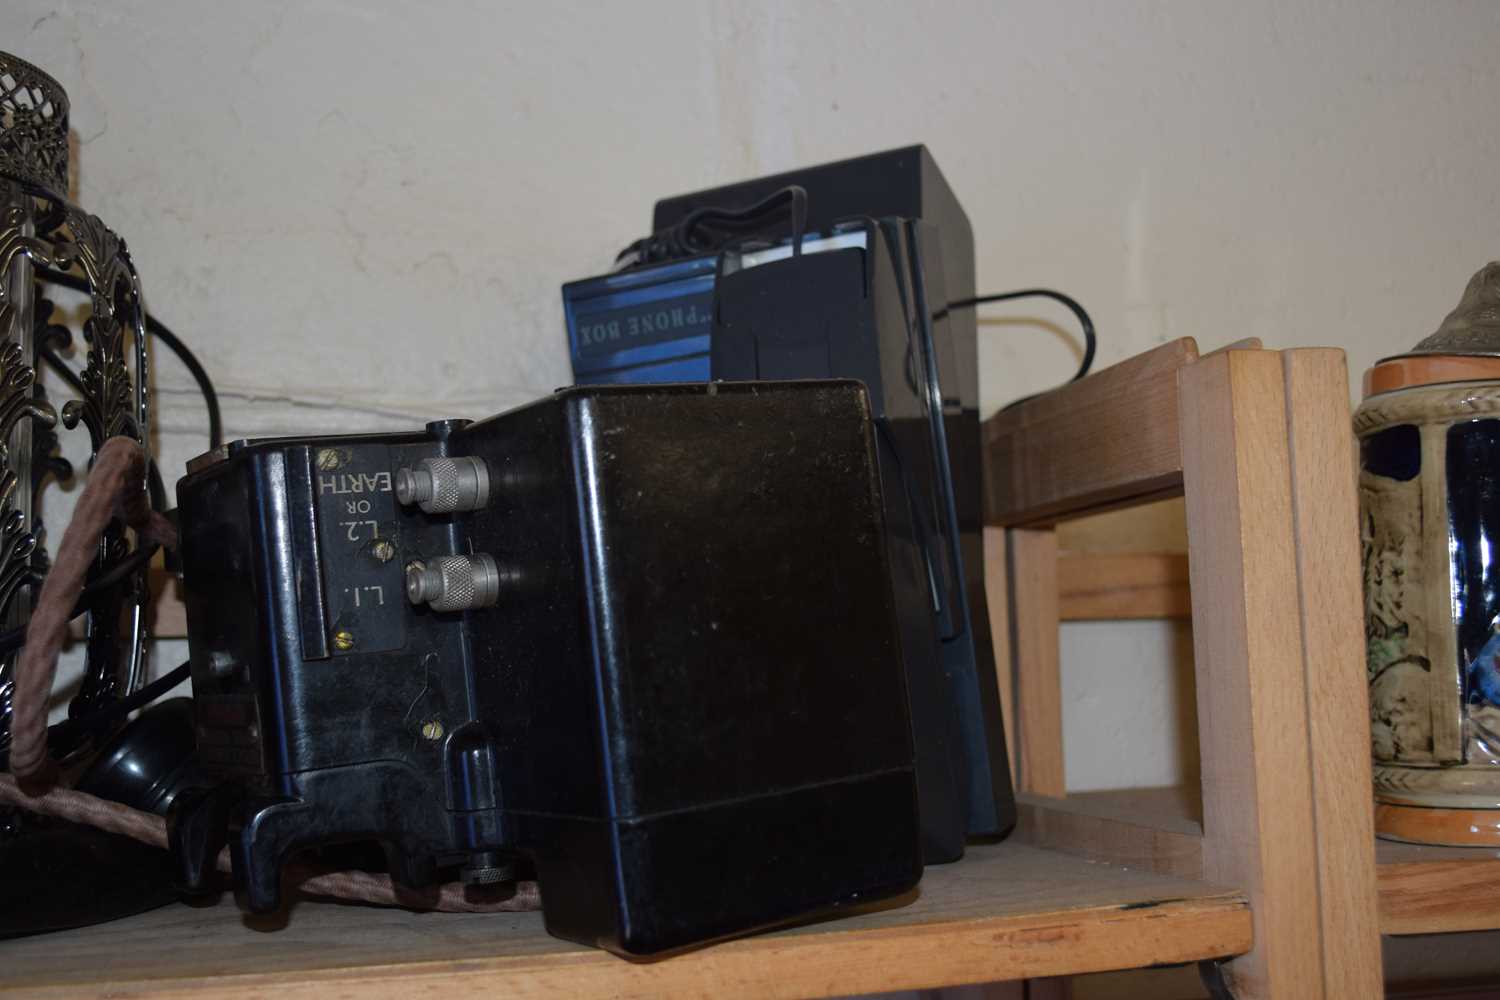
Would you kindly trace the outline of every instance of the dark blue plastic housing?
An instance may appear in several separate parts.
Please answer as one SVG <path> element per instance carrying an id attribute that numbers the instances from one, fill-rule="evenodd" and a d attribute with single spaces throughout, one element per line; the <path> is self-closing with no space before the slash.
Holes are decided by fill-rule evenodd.
<path id="1" fill-rule="evenodd" d="M 576 384 L 691 382 L 709 381 L 715 256 L 704 256 L 571 282 L 562 287 L 572 366 Z"/>

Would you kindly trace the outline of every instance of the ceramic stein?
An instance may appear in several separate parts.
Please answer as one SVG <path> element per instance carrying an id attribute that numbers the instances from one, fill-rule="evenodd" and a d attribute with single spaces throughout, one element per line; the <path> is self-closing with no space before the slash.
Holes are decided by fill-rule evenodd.
<path id="1" fill-rule="evenodd" d="M 1500 263 L 1492 263 L 1472 278 L 1459 305 L 1438 330 L 1408 354 L 1381 361 L 1365 375 L 1365 399 L 1353 418 L 1360 447 L 1359 493 L 1377 832 L 1387 838 L 1434 844 L 1500 846 Z"/>

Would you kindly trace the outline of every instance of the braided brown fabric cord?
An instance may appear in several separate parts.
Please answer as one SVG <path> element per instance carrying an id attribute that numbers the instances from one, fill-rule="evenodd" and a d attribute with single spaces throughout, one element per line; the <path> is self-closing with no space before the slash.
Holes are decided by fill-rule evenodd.
<path id="1" fill-rule="evenodd" d="M 15 673 L 10 760 L 11 774 L 0 773 L 0 803 L 102 829 L 166 850 L 169 841 L 163 818 L 73 790 L 56 787 L 47 752 L 47 703 L 68 624 L 107 525 L 117 516 L 138 532 L 140 544 L 161 544 L 175 548 L 176 534 L 167 520 L 151 509 L 145 491 L 146 459 L 140 444 L 128 437 L 113 437 L 100 448 L 37 600 Z M 380 905 L 459 912 L 531 911 L 541 907 L 536 882 L 518 882 L 512 895 L 502 899 L 468 899 L 457 882 L 422 891 L 396 885 L 389 876 L 362 872 L 313 873 L 294 867 L 290 876 L 302 893 Z M 216 859 L 219 871 L 231 870 L 227 849 Z"/>
<path id="2" fill-rule="evenodd" d="M 493 912 L 526 911 L 541 908 L 536 882 L 518 882 L 512 895 L 502 898 L 466 898 L 463 888 L 458 882 L 421 890 L 396 885 L 388 876 L 357 871 L 321 873 L 293 866 L 288 874 L 300 893 L 379 905 L 449 912 Z M 0 804 L 23 808 L 36 813 L 72 821 L 124 836 L 164 850 L 169 840 L 163 818 L 70 789 L 54 788 L 35 796 L 24 793 L 12 775 L 0 773 Z M 227 874 L 231 869 L 227 850 L 220 852 L 216 867 Z"/>
<path id="3" fill-rule="evenodd" d="M 502 898 L 468 898 L 461 883 L 452 883 L 421 890 L 397 885 L 388 876 L 354 871 L 302 876 L 298 875 L 297 890 L 306 895 L 317 895 L 378 905 L 447 912 L 514 912 L 540 909 L 541 903 L 537 885 L 534 881 L 517 882 L 512 895 Z"/>
<path id="4" fill-rule="evenodd" d="M 100 448 L 37 600 L 28 627 L 27 638 L 15 670 L 10 768 L 23 787 L 36 786 L 39 791 L 49 783 L 43 773 L 48 768 L 46 705 L 54 680 L 57 660 L 65 639 L 72 610 L 83 589 L 89 567 L 97 556 L 99 543 L 122 497 L 131 497 L 131 512 L 144 528 L 149 522 L 150 508 L 131 494 L 144 492 L 145 458 L 140 445 L 132 439 L 114 436 Z"/>
<path id="5" fill-rule="evenodd" d="M 72 821 L 131 838 L 149 845 L 165 849 L 168 843 L 165 822 L 161 817 L 71 789 L 53 788 L 34 796 L 22 790 L 14 776 L 0 772 L 0 804 L 23 808 L 39 814 Z"/>

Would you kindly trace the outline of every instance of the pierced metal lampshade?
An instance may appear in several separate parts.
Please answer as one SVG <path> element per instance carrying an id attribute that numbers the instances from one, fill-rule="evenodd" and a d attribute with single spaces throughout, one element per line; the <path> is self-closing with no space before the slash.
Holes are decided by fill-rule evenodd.
<path id="1" fill-rule="evenodd" d="M 48 474 L 68 474 L 68 465 L 57 456 L 57 413 L 36 381 L 37 351 L 67 346 L 73 331 L 55 320 L 53 305 L 41 294 L 36 268 L 75 272 L 87 281 L 92 311 L 82 325 L 87 364 L 78 381 L 79 398 L 68 401 L 60 412 L 64 428 L 85 425 L 95 453 L 107 437 L 126 434 L 149 448 L 145 314 L 138 277 L 123 241 L 97 218 L 68 199 L 68 97 L 54 78 L 24 60 L 0 51 L 0 619 L 9 630 L 26 624 L 33 594 L 48 567 L 36 499 Z M 144 573 L 136 571 L 115 584 L 90 607 L 84 684 L 70 705 L 70 715 L 83 715 L 142 683 L 144 671 Z M 0 658 L 0 751 L 8 746 L 15 651 Z M 116 562 L 129 548 L 118 525 L 108 532 L 99 555 L 101 565 Z"/>

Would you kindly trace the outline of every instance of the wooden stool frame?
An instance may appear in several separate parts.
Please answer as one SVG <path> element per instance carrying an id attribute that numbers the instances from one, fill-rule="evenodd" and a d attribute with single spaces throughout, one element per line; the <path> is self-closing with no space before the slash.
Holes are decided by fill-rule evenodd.
<path id="1" fill-rule="evenodd" d="M 1201 357 L 1192 339 L 1180 339 L 996 416 L 984 428 L 987 575 L 1003 692 L 1010 694 L 1007 723 L 1023 805 L 1020 835 L 1042 846 L 1244 888 L 1251 900 L 1255 940 L 1252 951 L 1225 964 L 1225 977 L 1236 997 L 1355 998 L 1382 995 L 1353 446 L 1345 356 L 1333 349 L 1269 351 L 1250 341 Z M 1202 791 L 1202 822 L 1097 809 L 1066 797 L 1063 763 L 1056 526 L 1059 521 L 1177 495 L 1185 496 Z"/>

